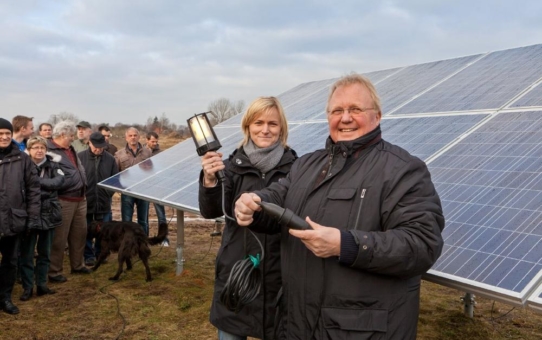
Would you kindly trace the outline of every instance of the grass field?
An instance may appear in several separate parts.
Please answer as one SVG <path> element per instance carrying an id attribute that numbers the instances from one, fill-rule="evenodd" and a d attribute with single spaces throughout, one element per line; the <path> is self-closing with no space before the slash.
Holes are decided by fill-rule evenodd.
<path id="1" fill-rule="evenodd" d="M 20 285 L 16 286 L 13 296 L 14 301 L 19 307 L 22 313 L 13 316 L 0 312 L 0 339 L 216 339 L 216 330 L 208 323 L 208 313 L 212 294 L 214 274 L 214 259 L 221 237 L 210 238 L 215 223 L 195 220 L 186 222 L 185 235 L 185 261 L 183 275 L 175 276 L 175 226 L 170 227 L 172 246 L 168 248 L 152 247 L 153 254 L 150 264 L 154 280 L 149 283 L 145 282 L 144 269 L 140 262 L 135 262 L 133 271 L 123 274 L 117 283 L 107 279 L 114 274 L 117 265 L 115 255 L 96 272 L 90 275 L 67 275 L 69 282 L 50 286 L 58 291 L 55 295 L 35 297 L 26 302 L 20 302 L 18 298 L 22 292 Z M 517 308 L 478 297 L 473 320 L 464 316 L 460 297 L 464 293 L 424 281 L 422 285 L 422 292 L 418 339 L 542 339 L 542 317 L 528 310 Z M 152 231 L 157 229 L 153 222 Z"/>

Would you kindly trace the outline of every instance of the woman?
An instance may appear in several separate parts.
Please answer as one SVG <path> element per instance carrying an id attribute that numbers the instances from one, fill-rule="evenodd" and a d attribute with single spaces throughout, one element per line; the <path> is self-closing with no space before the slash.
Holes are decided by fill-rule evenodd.
<path id="1" fill-rule="evenodd" d="M 234 200 L 240 193 L 261 189 L 285 177 L 290 170 L 292 164 L 297 157 L 294 151 L 287 146 L 288 129 L 286 119 L 280 102 L 274 97 L 261 97 L 251 103 L 240 124 L 245 137 L 238 149 L 234 151 L 227 161 L 223 162 L 221 152 L 208 152 L 201 159 L 203 170 L 200 176 L 199 203 L 200 213 L 206 218 L 215 218 L 223 215 L 222 208 L 222 191 L 215 174 L 220 170 L 225 170 L 225 213 L 232 217 Z M 219 339 L 246 339 L 247 336 L 272 340 L 275 311 L 275 301 L 281 285 L 280 266 L 280 235 L 255 234 L 263 244 L 265 253 L 263 262 L 259 267 L 263 274 L 262 288 L 257 298 L 237 312 L 231 311 L 220 301 L 220 296 L 233 265 L 238 261 L 244 259 L 249 255 L 261 254 L 261 249 L 256 239 L 233 221 L 227 220 L 216 262 L 215 289 L 210 315 L 210 321 L 218 329 Z"/>
<path id="2" fill-rule="evenodd" d="M 64 181 L 64 174 L 60 169 L 58 163 L 61 158 L 57 156 L 53 157 L 47 154 L 47 141 L 43 137 L 37 136 L 29 139 L 27 143 L 27 150 L 32 160 L 35 164 L 40 178 L 41 192 L 41 226 L 29 229 L 26 234 L 22 237 L 21 244 L 21 278 L 24 291 L 20 298 L 21 301 L 27 301 L 33 296 L 34 276 L 35 275 L 38 296 L 55 293 L 55 291 L 50 289 L 46 285 L 50 262 L 50 255 L 54 232 L 54 228 L 61 224 L 62 219 L 60 202 L 58 200 L 57 189 L 63 185 Z M 36 266 L 34 266 L 34 250 L 37 242 L 37 255 Z"/>

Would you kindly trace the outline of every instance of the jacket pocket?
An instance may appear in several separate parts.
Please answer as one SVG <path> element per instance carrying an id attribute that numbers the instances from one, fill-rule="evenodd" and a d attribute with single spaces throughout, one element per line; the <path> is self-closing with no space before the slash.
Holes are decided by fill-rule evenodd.
<path id="1" fill-rule="evenodd" d="M 62 220 L 62 212 L 60 202 L 56 199 L 52 200 L 42 201 L 42 224 L 48 228 L 55 227 L 61 224 Z"/>
<path id="2" fill-rule="evenodd" d="M 357 189 L 355 188 L 331 188 L 327 195 L 327 201 L 325 204 L 325 212 L 324 216 L 333 217 L 333 220 L 324 222 L 324 225 L 328 225 L 336 227 L 340 229 L 352 229 L 349 224 L 353 222 L 351 215 Z"/>
<path id="3" fill-rule="evenodd" d="M 11 208 L 10 213 L 11 213 L 10 220 L 10 230 L 15 234 L 21 233 L 21 232 L 25 231 L 27 223 L 28 215 L 26 210 L 20 209 Z"/>
<path id="4" fill-rule="evenodd" d="M 387 331 L 388 315 L 388 311 L 384 309 L 357 309 L 335 308 L 322 308 L 322 317 L 324 336 L 325 339 L 340 339 L 344 340 L 357 339 L 373 339 L 384 338 Z"/>

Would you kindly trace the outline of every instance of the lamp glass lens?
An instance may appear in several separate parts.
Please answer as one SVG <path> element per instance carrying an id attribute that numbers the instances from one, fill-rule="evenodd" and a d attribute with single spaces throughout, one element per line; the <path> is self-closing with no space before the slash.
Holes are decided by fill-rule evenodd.
<path id="1" fill-rule="evenodd" d="M 190 128 L 195 138 L 198 147 L 202 146 L 211 142 L 216 141 L 206 119 L 202 116 L 195 116 L 190 121 Z"/>

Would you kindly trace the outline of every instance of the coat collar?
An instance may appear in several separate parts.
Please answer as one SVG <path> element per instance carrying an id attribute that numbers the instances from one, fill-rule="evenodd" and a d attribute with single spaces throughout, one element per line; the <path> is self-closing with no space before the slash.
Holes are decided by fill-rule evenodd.
<path id="1" fill-rule="evenodd" d="M 362 149 L 376 143 L 381 140 L 381 130 L 379 124 L 375 129 L 368 133 L 362 136 L 350 141 L 342 141 L 335 143 L 332 140 L 329 136 L 326 141 L 326 149 L 329 155 L 330 154 L 346 153 L 346 156 L 349 156 L 360 149 Z"/>

